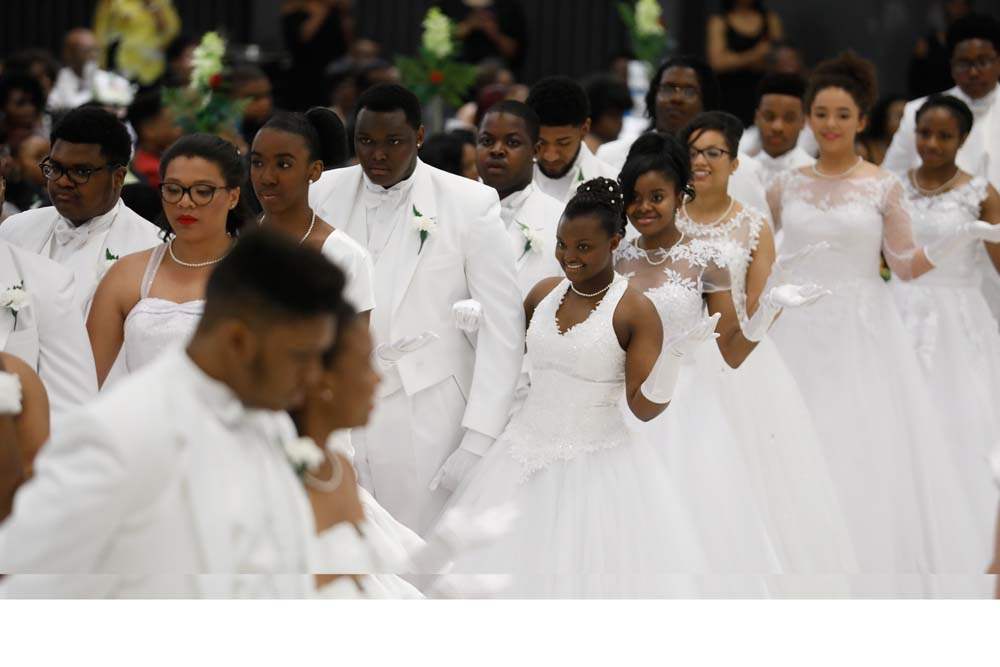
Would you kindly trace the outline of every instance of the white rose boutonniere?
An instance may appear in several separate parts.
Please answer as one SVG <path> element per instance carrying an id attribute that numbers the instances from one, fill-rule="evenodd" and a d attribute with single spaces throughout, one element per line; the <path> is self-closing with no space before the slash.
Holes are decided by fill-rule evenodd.
<path id="1" fill-rule="evenodd" d="M 316 470 L 323 463 L 325 456 L 323 452 L 310 437 L 300 437 L 284 443 L 284 451 L 286 456 L 296 473 L 301 477 L 307 472 Z"/>
<path id="2" fill-rule="evenodd" d="M 22 280 L 19 284 L 9 287 L 0 294 L 0 308 L 5 308 L 11 311 L 14 317 L 14 324 L 16 328 L 17 316 L 21 310 L 29 305 L 29 299 Z"/>
<path id="3" fill-rule="evenodd" d="M 413 224 L 419 235 L 420 241 L 420 246 L 418 250 L 418 254 L 422 251 L 423 245 L 433 232 L 436 231 L 437 224 L 434 218 L 425 216 L 413 205 L 413 216 L 414 214 Z"/>
<path id="4" fill-rule="evenodd" d="M 543 243 L 540 236 L 536 230 L 522 223 L 518 222 L 520 230 L 525 239 L 525 244 L 522 254 L 519 259 L 522 258 L 530 252 L 536 254 L 543 252 Z"/>

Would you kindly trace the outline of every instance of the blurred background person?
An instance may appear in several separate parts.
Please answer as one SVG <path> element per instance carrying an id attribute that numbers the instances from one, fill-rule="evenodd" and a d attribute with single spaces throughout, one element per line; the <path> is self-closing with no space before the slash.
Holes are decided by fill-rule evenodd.
<path id="1" fill-rule="evenodd" d="M 50 146 L 48 138 L 39 134 L 33 134 L 24 139 L 10 154 L 11 160 L 7 178 L 6 198 L 11 207 L 6 209 L 9 215 L 15 212 L 25 211 L 51 204 L 46 188 L 46 181 L 38 164 L 49 154 Z"/>
<path id="2" fill-rule="evenodd" d="M 189 35 L 183 33 L 170 42 L 165 51 L 165 69 L 160 84 L 165 87 L 182 87 L 188 85 L 193 65 L 192 60 L 194 50 L 198 44 L 198 40 Z"/>
<path id="3" fill-rule="evenodd" d="M 443 12 L 456 22 L 456 37 L 461 42 L 460 60 L 477 65 L 486 59 L 501 59 L 516 76 L 520 74 L 524 61 L 528 28 L 524 10 L 519 0 L 443 0 L 440 4 Z"/>
<path id="4" fill-rule="evenodd" d="M 881 164 L 896 132 L 899 128 L 907 101 L 907 97 L 897 94 L 892 94 L 882 98 L 871 112 L 870 121 L 864 132 L 859 135 L 859 140 L 863 144 L 868 160 L 876 164 Z"/>
<path id="5" fill-rule="evenodd" d="M 19 144 L 32 134 L 44 134 L 43 115 L 45 100 L 43 89 L 36 79 L 28 74 L 20 72 L 12 72 L 0 76 L 0 127 L 6 137 L 6 143 L 15 152 Z"/>
<path id="6" fill-rule="evenodd" d="M 908 90 L 910 98 L 921 97 L 950 88 L 954 83 L 951 71 L 950 56 L 947 43 L 947 31 L 954 22 L 973 11 L 973 0 L 944 0 L 937 3 L 930 13 L 931 29 L 917 40 L 909 65 L 908 74 Z"/>
<path id="7" fill-rule="evenodd" d="M 132 84 L 122 76 L 100 68 L 98 62 L 100 47 L 93 32 L 85 27 L 71 29 L 64 38 L 63 55 L 63 66 L 59 71 L 52 91 L 48 99 L 48 107 L 54 111 L 73 109 L 92 101 L 123 107 L 129 104 L 133 96 Z"/>
<path id="8" fill-rule="evenodd" d="M 144 184 L 154 189 L 160 188 L 160 158 L 167 148 L 182 135 L 182 130 L 175 120 L 172 111 L 162 103 L 161 93 L 160 89 L 152 89 L 137 96 L 128 109 L 127 118 L 136 134 L 137 140 L 130 171 Z"/>
<path id="9" fill-rule="evenodd" d="M 101 50 L 100 61 L 101 65 L 143 85 L 150 85 L 163 75 L 165 67 L 164 50 L 180 32 L 181 20 L 171 0 L 99 0 L 94 15 L 94 33 Z"/>
<path id="10" fill-rule="evenodd" d="M 272 82 L 266 73 L 256 65 L 242 65 L 233 68 L 228 75 L 231 98 L 238 100 L 243 100 L 246 105 L 243 109 L 240 130 L 245 141 L 250 144 L 259 129 L 270 119 L 274 112 L 274 102 Z"/>
<path id="11" fill-rule="evenodd" d="M 591 128 L 585 140 L 589 148 L 595 153 L 602 144 L 616 140 L 622 131 L 624 115 L 633 109 L 633 102 L 627 85 L 613 75 L 607 74 L 598 74 L 585 81 L 585 88 L 590 103 L 591 117 Z"/>
<path id="12" fill-rule="evenodd" d="M 418 152 L 419 158 L 425 163 L 453 174 L 464 176 L 473 180 L 478 180 L 478 172 L 476 168 L 476 152 L 475 145 L 468 143 L 462 135 L 455 133 L 450 132 L 434 134 L 424 141 Z"/>
<path id="13" fill-rule="evenodd" d="M 354 23 L 351 0 L 285 0 L 281 7 L 281 20 L 285 46 L 291 58 L 291 67 L 288 72 L 289 91 L 289 106 L 296 110 L 324 104 L 322 83 L 325 69 L 329 63 L 347 54 L 354 40 Z"/>

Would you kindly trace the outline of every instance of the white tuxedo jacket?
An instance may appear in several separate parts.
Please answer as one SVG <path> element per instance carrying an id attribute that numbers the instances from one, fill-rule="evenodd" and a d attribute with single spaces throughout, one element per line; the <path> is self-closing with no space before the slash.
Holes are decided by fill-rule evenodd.
<path id="1" fill-rule="evenodd" d="M 226 448 L 218 446 L 241 437 L 222 421 L 225 411 L 214 407 L 196 366 L 181 349 L 163 356 L 67 419 L 61 431 L 41 450 L 35 466 L 35 476 L 18 491 L 13 512 L 0 529 L 0 570 L 13 574 L 0 582 L 0 597 L 227 597 L 241 594 L 240 580 L 267 575 L 238 574 L 233 538 L 238 528 L 228 487 Z M 287 414 L 248 410 L 247 423 L 273 446 L 261 448 L 268 475 L 268 504 L 273 515 L 274 542 L 295 566 L 273 576 L 279 596 L 312 596 L 316 548 L 313 516 L 306 496 L 283 451 L 282 440 L 295 434 Z"/>
<path id="2" fill-rule="evenodd" d="M 526 196 L 509 214 L 504 212 L 505 223 L 509 215 L 511 220 L 507 230 L 516 261 L 517 279 L 523 298 L 541 280 L 548 277 L 562 275 L 562 270 L 555 256 L 556 232 L 564 207 L 562 203 L 541 191 L 533 183 L 528 186 L 529 191 Z M 523 228 L 528 228 L 541 243 L 527 248 L 528 239 Z M 515 193 L 508 198 L 517 197 L 522 193 Z"/>
<path id="3" fill-rule="evenodd" d="M 372 318 L 376 346 L 430 330 L 440 339 L 404 357 L 397 363 L 398 377 L 387 376 L 379 388 L 382 397 L 401 389 L 410 397 L 453 376 L 467 401 L 461 426 L 495 438 L 504 429 L 524 350 L 524 318 L 511 243 L 500 217 L 500 204 L 495 190 L 477 182 L 436 169 L 418 160 L 410 197 L 415 208 L 438 225 L 423 246 L 409 216 L 397 227 L 379 261 L 397 261 L 391 303 L 376 303 Z M 310 205 L 322 217 L 366 247 L 368 235 L 361 166 L 326 171 L 310 189 Z M 475 345 L 452 324 L 452 305 L 469 297 L 482 303 L 484 315 Z"/>
<path id="4" fill-rule="evenodd" d="M 84 315 L 88 312 L 91 300 L 98 284 L 109 266 L 106 253 L 119 257 L 144 250 L 161 243 L 160 230 L 156 225 L 144 219 L 119 200 L 114 210 L 105 215 L 115 215 L 115 219 L 105 233 L 91 235 L 77 254 L 83 254 L 70 270 L 74 271 L 77 300 Z M 27 251 L 49 258 L 54 229 L 61 216 L 55 208 L 51 206 L 27 211 L 10 217 L 0 225 L 0 238 Z"/>
<path id="5" fill-rule="evenodd" d="M 38 373 L 47 391 L 53 420 L 59 420 L 72 409 L 94 398 L 97 393 L 96 371 L 89 340 L 76 303 L 72 274 L 56 263 L 0 240 L 0 292 L 22 283 L 29 303 L 19 311 L 15 319 L 11 310 L 0 308 L 0 349 L 21 358 Z"/>

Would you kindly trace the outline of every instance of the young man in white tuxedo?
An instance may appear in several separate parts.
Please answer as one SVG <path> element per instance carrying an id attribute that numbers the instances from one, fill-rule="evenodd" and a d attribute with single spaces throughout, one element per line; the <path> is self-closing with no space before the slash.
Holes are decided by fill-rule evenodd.
<path id="1" fill-rule="evenodd" d="M 525 104 L 514 100 L 504 100 L 495 105 L 484 115 L 479 128 L 477 144 L 477 168 L 483 182 L 496 190 L 500 198 L 501 214 L 516 260 L 518 285 L 524 297 L 543 278 L 561 275 L 561 268 L 555 257 L 556 230 L 564 207 L 562 203 L 541 191 L 533 182 L 534 166 L 534 151 L 539 135 L 539 120 L 533 110 Z"/>
<path id="2" fill-rule="evenodd" d="M 757 139 L 753 146 L 747 146 L 742 139 L 740 145 L 741 161 L 747 156 L 755 158 L 762 169 L 762 177 L 765 187 L 769 187 L 776 177 L 783 172 L 814 164 L 816 160 L 800 146 L 800 138 L 805 126 L 805 114 L 804 101 L 806 82 L 801 76 L 794 74 L 775 74 L 764 76 L 757 89 L 757 105 L 753 129 Z M 749 134 L 748 130 L 744 134 L 744 139 Z"/>
<path id="3" fill-rule="evenodd" d="M 319 215 L 366 247 L 374 260 L 375 304 L 371 320 L 377 355 L 383 375 L 375 411 L 367 427 L 353 432 L 360 480 L 395 517 L 419 533 L 425 533 L 437 517 L 451 492 L 504 429 L 524 350 L 524 315 L 515 272 L 515 257 L 500 215 L 500 202 L 494 190 L 482 184 L 423 164 L 416 155 L 424 135 L 418 98 L 401 86 L 385 84 L 371 88 L 359 98 L 354 140 L 360 165 L 326 172 L 310 188 L 310 205 Z M 480 302 L 484 315 L 474 343 L 452 324 L 452 305 L 468 298 Z"/>
<path id="4" fill-rule="evenodd" d="M 170 351 L 69 418 L 36 458 L 34 477 L 18 490 L 12 515 L 0 527 L 0 571 L 12 575 L 0 583 L 0 597 L 309 597 L 336 583 L 317 561 L 319 540 L 362 519 L 351 464 L 341 458 L 342 482 L 308 496 L 295 468 L 304 463 L 287 445 L 297 440 L 287 409 L 297 407 L 322 374 L 322 357 L 334 340 L 344 281 L 343 274 L 319 254 L 264 231 L 243 239 L 215 269 L 207 285 L 204 316 L 187 348 Z"/>
<path id="5" fill-rule="evenodd" d="M 584 182 L 597 177 L 617 178 L 617 170 L 597 158 L 586 144 L 585 140 L 591 128 L 589 101 L 586 92 L 580 84 L 566 77 L 556 76 L 542 79 L 531 88 L 526 103 L 538 116 L 540 123 L 539 139 L 536 152 L 537 160 L 534 171 L 534 181 L 539 190 L 565 204 L 576 192 L 577 187 Z"/>
<path id="6" fill-rule="evenodd" d="M 53 206 L 31 210 L 10 217 L 0 225 L 0 238 L 27 251 L 49 258 L 69 269 L 75 276 L 76 301 L 85 316 L 97 284 L 111 263 L 121 256 L 147 249 L 161 242 L 157 226 L 139 216 L 121 201 L 120 195 L 132 149 L 131 140 L 125 126 L 113 115 L 97 107 L 83 107 L 69 112 L 51 132 L 51 151 L 40 166 L 47 181 L 47 190 Z"/>
<path id="7" fill-rule="evenodd" d="M 76 302 L 73 276 L 68 270 L 52 261 L 16 247 L 0 238 L 0 350 L 19 357 L 40 375 L 48 394 L 51 417 L 54 423 L 75 408 L 91 400 L 97 393 L 95 365 L 87 333 Z"/>

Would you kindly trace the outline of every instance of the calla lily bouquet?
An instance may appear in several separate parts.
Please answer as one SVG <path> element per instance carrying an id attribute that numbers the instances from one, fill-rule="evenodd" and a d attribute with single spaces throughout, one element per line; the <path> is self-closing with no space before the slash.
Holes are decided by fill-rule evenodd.
<path id="1" fill-rule="evenodd" d="M 637 0 L 634 5 L 623 1 L 617 5 L 619 13 L 628 30 L 633 51 L 637 59 L 646 62 L 655 67 L 668 51 L 671 46 L 662 17 L 663 10 L 659 0 Z"/>
<path id="2" fill-rule="evenodd" d="M 226 89 L 224 75 L 224 62 L 226 51 L 226 42 L 215 32 L 207 32 L 192 54 L 193 66 L 189 86 L 165 90 L 163 94 L 164 104 L 170 108 L 177 122 L 186 133 L 201 132 L 216 134 L 226 134 L 235 132 L 245 106 L 245 102 L 233 99 Z"/>
<path id="3" fill-rule="evenodd" d="M 432 7 L 427 13 L 423 21 L 423 33 L 418 57 L 398 57 L 396 63 L 404 85 L 415 93 L 422 103 L 426 104 L 436 97 L 455 107 L 463 104 L 463 97 L 474 82 L 476 74 L 476 67 L 455 60 L 454 24 L 438 7 Z"/>

